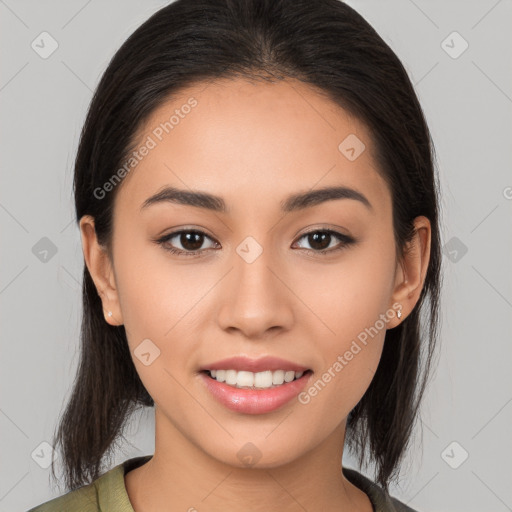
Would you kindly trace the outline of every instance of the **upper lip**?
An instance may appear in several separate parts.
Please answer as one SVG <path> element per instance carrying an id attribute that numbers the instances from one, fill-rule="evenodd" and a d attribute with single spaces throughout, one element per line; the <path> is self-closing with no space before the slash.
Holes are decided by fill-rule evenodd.
<path id="1" fill-rule="evenodd" d="M 301 372 L 308 370 L 308 368 L 299 364 L 276 357 L 267 356 L 257 359 L 253 359 L 243 356 L 237 356 L 217 361 L 200 367 L 200 371 L 209 370 L 226 370 L 233 369 L 239 371 L 247 371 L 255 373 L 268 370 L 273 371 L 280 370 Z"/>

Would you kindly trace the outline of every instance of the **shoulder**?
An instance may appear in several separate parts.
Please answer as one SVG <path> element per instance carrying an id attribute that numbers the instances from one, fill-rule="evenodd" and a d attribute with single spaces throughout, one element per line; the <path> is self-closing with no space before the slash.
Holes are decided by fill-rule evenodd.
<path id="1" fill-rule="evenodd" d="M 96 487 L 94 483 L 87 485 L 56 498 L 50 500 L 29 510 L 28 512 L 60 512 L 66 510 L 79 510 L 83 512 L 96 512 L 100 510 L 99 507 Z"/>
<path id="2" fill-rule="evenodd" d="M 143 456 L 129 459 L 111 469 L 89 484 L 69 492 L 61 496 L 48 501 L 31 509 L 26 512 L 53 512 L 72 511 L 76 510 L 82 512 L 133 512 L 126 490 L 124 479 L 125 473 L 131 469 L 140 465 L 147 461 L 152 456 Z"/>
<path id="3" fill-rule="evenodd" d="M 353 469 L 343 467 L 343 473 L 350 482 L 367 494 L 371 502 L 375 512 L 419 512 L 386 493 L 381 487 L 367 477 Z"/>

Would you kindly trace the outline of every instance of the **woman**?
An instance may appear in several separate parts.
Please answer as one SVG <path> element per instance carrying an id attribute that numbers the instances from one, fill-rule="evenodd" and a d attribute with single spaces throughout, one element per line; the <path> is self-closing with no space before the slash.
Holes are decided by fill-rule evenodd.
<path id="1" fill-rule="evenodd" d="M 80 364 L 72 394 L 54 441 L 62 447 L 67 493 L 31 511 L 78 510 L 126 511 L 229 510 L 390 511 L 413 510 L 387 493 L 409 443 L 432 362 L 437 338 L 441 267 L 438 210 L 438 186 L 430 134 L 415 92 L 399 59 L 364 19 L 351 8 L 338 0 L 179 0 L 159 10 L 130 36 L 109 64 L 94 95 L 82 133 L 75 168 L 74 194 L 85 262 Z M 130 459 L 102 474 L 100 468 L 133 410 L 140 406 L 155 407 L 155 454 Z M 341 464 L 345 446 L 361 461 L 375 465 L 375 481 Z"/>

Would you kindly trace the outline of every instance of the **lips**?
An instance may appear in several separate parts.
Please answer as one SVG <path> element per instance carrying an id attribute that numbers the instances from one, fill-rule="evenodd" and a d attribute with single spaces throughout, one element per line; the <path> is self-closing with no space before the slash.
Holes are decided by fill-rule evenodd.
<path id="1" fill-rule="evenodd" d="M 283 407 L 294 399 L 304 388 L 310 380 L 312 373 L 309 371 L 305 372 L 301 377 L 290 382 L 286 382 L 278 386 L 264 389 L 246 389 L 234 387 L 218 381 L 210 377 L 206 371 L 201 371 L 198 376 L 202 384 L 213 398 L 219 403 L 228 409 L 238 413 L 256 415 L 270 413 Z"/>
<path id="2" fill-rule="evenodd" d="M 299 372 L 306 372 L 309 368 L 294 362 L 280 358 L 271 356 L 267 356 L 257 359 L 253 359 L 243 356 L 236 356 L 207 364 L 201 367 L 199 371 L 216 370 L 229 370 L 246 371 L 256 373 L 266 371 L 268 370 L 273 371 L 281 370 Z"/>

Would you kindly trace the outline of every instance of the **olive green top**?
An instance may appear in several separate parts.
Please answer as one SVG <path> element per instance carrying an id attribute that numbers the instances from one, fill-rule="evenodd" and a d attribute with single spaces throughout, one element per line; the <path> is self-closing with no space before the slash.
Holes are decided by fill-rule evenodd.
<path id="1" fill-rule="evenodd" d="M 125 487 L 124 475 L 131 470 L 140 466 L 151 459 L 153 455 L 147 455 L 129 459 L 106 472 L 90 484 L 81 487 L 66 494 L 46 502 L 29 510 L 29 512 L 134 512 Z M 367 494 L 372 504 L 374 512 L 417 512 L 396 499 L 386 495 L 382 489 L 368 478 L 352 469 L 343 468 L 343 474 L 354 485 Z"/>

